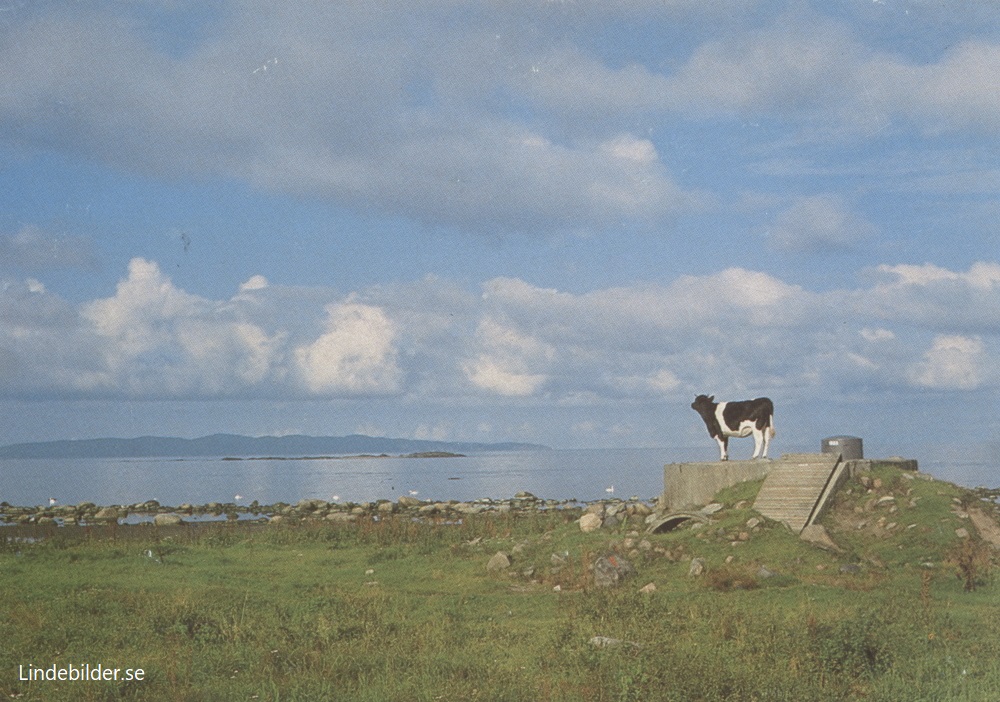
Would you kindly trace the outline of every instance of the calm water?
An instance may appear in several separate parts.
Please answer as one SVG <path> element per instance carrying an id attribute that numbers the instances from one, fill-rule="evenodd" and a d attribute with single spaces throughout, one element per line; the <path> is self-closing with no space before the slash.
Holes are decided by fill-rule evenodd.
<path id="1" fill-rule="evenodd" d="M 0 460 L 0 500 L 16 505 L 42 505 L 54 496 L 62 503 L 130 504 L 156 498 L 161 504 L 231 502 L 238 493 L 245 505 L 256 499 L 262 504 L 297 501 L 306 498 L 359 502 L 398 498 L 415 490 L 419 499 L 468 500 L 485 497 L 507 499 L 523 489 L 543 498 L 593 500 L 610 496 L 651 498 L 661 493 L 663 463 L 715 459 L 714 447 L 657 449 L 557 450 L 536 452 L 479 454 L 461 458 L 288 460 L 150 459 L 62 459 Z M 937 447 L 924 455 L 914 454 L 922 471 L 962 485 L 996 487 L 1000 484 L 1000 461 L 995 447 L 970 454 L 967 450 Z"/>

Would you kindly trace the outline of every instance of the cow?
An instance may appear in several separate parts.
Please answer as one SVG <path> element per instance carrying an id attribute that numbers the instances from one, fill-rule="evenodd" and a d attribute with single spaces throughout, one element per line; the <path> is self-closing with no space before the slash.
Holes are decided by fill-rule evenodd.
<path id="1" fill-rule="evenodd" d="M 745 401 L 715 402 L 714 396 L 698 395 L 691 406 L 704 420 L 710 436 L 716 440 L 720 449 L 720 461 L 728 461 L 728 438 L 733 437 L 745 437 L 753 435 L 755 445 L 753 457 L 766 459 L 770 440 L 775 436 L 772 401 L 765 397 Z"/>

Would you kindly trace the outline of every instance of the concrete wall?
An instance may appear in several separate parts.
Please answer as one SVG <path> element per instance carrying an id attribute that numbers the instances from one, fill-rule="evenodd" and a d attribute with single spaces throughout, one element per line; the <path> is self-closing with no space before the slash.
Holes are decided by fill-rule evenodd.
<path id="1" fill-rule="evenodd" d="M 701 507 L 710 502 L 713 496 L 721 489 L 746 481 L 759 479 L 766 476 L 771 464 L 766 460 L 755 461 L 721 461 L 701 463 L 676 463 L 664 465 L 664 491 L 661 497 L 659 507 L 661 511 L 670 512 Z"/>

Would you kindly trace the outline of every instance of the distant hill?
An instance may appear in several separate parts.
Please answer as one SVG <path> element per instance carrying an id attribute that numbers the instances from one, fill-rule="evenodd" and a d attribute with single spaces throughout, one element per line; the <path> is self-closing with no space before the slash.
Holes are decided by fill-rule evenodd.
<path id="1" fill-rule="evenodd" d="M 160 457 L 279 457 L 330 456 L 361 454 L 399 454 L 438 451 L 465 453 L 503 451 L 549 450 L 547 446 L 515 442 L 494 443 L 452 442 L 352 435 L 340 437 L 317 437 L 300 435 L 253 437 L 225 434 L 216 434 L 194 439 L 149 436 L 126 439 L 109 438 L 28 443 L 21 443 L 0 447 L 0 458 L 137 458 Z"/>

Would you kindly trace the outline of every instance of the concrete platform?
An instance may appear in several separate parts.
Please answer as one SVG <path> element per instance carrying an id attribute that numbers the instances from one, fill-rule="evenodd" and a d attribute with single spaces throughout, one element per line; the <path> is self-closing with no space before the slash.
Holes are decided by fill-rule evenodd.
<path id="1" fill-rule="evenodd" d="M 664 491 L 659 502 L 659 511 L 666 513 L 678 512 L 686 510 L 696 510 L 708 503 L 719 490 L 746 481 L 759 479 L 767 475 L 772 465 L 779 462 L 765 459 L 740 461 L 723 461 L 667 464 L 664 468 Z"/>
<path id="2" fill-rule="evenodd" d="M 822 453 L 818 454 L 786 454 L 777 460 L 759 460 L 667 464 L 664 468 L 664 491 L 659 502 L 659 511 L 665 514 L 694 512 L 712 500 L 718 491 L 742 482 L 764 478 L 764 482 L 754 503 L 754 509 L 767 518 L 782 522 L 798 533 L 819 518 L 831 496 L 842 481 L 857 471 L 867 469 L 862 461 L 842 461 L 840 454 Z"/>

